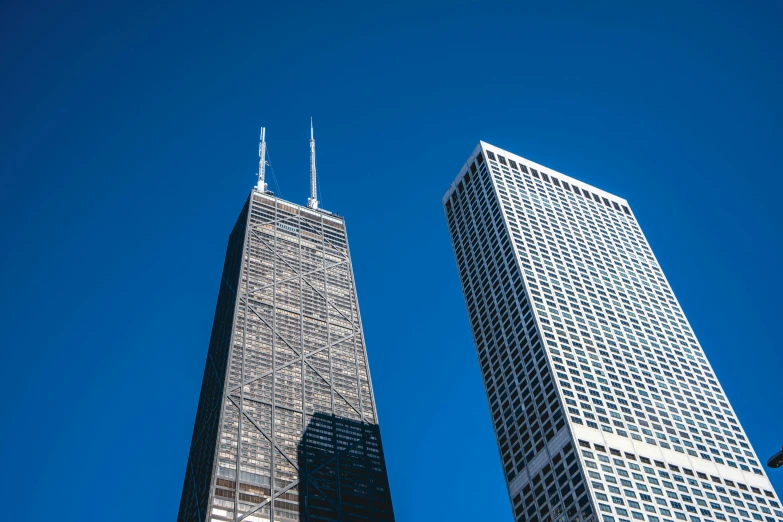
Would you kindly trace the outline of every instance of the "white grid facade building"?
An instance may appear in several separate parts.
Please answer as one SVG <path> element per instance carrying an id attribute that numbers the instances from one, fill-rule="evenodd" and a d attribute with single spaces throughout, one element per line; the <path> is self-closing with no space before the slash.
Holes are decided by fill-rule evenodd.
<path id="1" fill-rule="evenodd" d="M 443 198 L 444 206 L 516 522 L 571 521 L 598 518 L 606 522 L 783 522 L 781 504 L 626 201 L 487 143 L 480 142 Z"/>

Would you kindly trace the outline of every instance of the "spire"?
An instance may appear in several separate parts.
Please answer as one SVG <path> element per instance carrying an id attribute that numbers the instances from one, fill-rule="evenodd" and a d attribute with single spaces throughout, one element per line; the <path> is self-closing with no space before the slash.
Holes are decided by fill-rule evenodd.
<path id="1" fill-rule="evenodd" d="M 260 131 L 259 159 L 258 182 L 256 187 L 259 192 L 263 193 L 266 191 L 267 185 L 265 182 L 266 148 L 265 139 L 265 129 L 263 126 Z"/>
<path id="2" fill-rule="evenodd" d="M 315 143 L 314 139 L 312 117 L 311 120 L 311 125 L 310 132 L 311 130 L 310 147 L 310 196 L 308 199 L 308 208 L 318 209 L 316 177 L 315 150 Z"/>

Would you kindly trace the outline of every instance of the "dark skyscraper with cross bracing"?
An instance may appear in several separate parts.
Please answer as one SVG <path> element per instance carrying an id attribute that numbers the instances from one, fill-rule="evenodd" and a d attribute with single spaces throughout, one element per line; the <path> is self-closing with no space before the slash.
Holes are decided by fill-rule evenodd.
<path id="1" fill-rule="evenodd" d="M 258 185 L 251 192 L 230 235 L 178 517 L 180 522 L 394 521 L 392 507 L 344 219 L 319 208 L 316 197 L 314 141 L 311 134 L 311 196 L 306 207 L 284 201 L 267 190 L 264 180 L 266 142 L 262 131 Z"/>

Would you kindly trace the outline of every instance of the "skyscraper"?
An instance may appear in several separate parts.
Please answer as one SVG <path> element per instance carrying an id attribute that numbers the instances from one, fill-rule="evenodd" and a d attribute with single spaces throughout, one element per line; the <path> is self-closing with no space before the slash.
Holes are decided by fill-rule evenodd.
<path id="1" fill-rule="evenodd" d="M 365 520 L 390 521 L 394 520 L 344 219 L 317 207 L 315 175 L 315 145 L 311 130 L 311 195 L 306 208 L 280 199 L 267 190 L 264 182 L 266 150 L 265 134 L 262 128 L 258 185 L 252 190 L 230 235 L 182 494 L 178 520 L 193 522 L 243 521 L 258 522 Z"/>
<path id="2" fill-rule="evenodd" d="M 606 522 L 648 521 L 653 522 L 783 522 L 780 503 L 626 201 L 516 155 L 480 141 L 442 200 L 445 210 L 515 520 L 519 522 L 563 522 L 600 518 Z"/>

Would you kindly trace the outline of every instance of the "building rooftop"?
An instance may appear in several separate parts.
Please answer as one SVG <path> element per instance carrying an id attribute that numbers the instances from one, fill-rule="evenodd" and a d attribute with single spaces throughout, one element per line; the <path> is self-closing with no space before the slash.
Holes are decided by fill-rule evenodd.
<path id="1" fill-rule="evenodd" d="M 470 171 L 470 166 L 481 151 L 489 151 L 497 155 L 500 155 L 507 159 L 531 168 L 574 186 L 606 198 L 619 204 L 628 206 L 627 200 L 605 191 L 530 160 L 485 142 L 481 140 L 460 170 L 459 174 L 452 183 L 443 197 L 443 205 L 447 201 L 466 173 Z"/>

